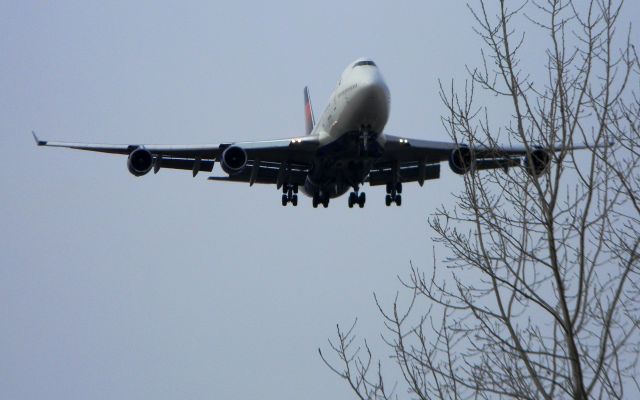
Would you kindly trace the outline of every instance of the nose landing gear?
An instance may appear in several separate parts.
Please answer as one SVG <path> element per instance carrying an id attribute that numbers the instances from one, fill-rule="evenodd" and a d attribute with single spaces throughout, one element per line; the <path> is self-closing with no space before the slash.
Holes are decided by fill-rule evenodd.
<path id="1" fill-rule="evenodd" d="M 358 137 L 359 147 L 359 154 L 362 156 L 374 157 L 378 157 L 382 154 L 382 150 L 380 146 L 376 141 L 376 133 L 372 129 L 372 125 L 362 125 L 360 128 Z"/>

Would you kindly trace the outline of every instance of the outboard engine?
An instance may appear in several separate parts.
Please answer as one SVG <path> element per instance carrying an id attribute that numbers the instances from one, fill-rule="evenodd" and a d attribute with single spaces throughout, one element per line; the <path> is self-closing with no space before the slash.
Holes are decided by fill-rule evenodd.
<path id="1" fill-rule="evenodd" d="M 151 169 L 153 167 L 154 161 L 153 155 L 147 150 L 143 147 L 138 147 L 130 153 L 127 162 L 127 166 L 130 173 L 137 177 L 142 176 L 148 173 Z"/>
<path id="2" fill-rule="evenodd" d="M 551 157 L 549 152 L 539 148 L 531 152 L 530 157 L 526 156 L 524 159 L 524 164 L 526 169 L 529 174 L 535 177 L 539 177 L 543 173 L 546 171 L 550 163 Z"/>
<path id="3" fill-rule="evenodd" d="M 449 165 L 452 171 L 457 174 L 462 175 L 467 173 L 472 170 L 475 166 L 475 162 L 472 158 L 470 149 L 466 146 L 461 146 L 451 152 L 449 159 Z"/>
<path id="4" fill-rule="evenodd" d="M 232 174 L 237 173 L 243 170 L 246 165 L 248 158 L 245 150 L 238 146 L 230 146 L 223 151 L 221 159 L 221 165 L 223 170 L 228 174 Z"/>

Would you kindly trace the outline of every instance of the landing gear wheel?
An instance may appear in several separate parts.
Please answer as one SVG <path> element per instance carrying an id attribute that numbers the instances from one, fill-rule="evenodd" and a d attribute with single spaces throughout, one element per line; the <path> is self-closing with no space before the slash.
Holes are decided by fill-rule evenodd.
<path id="1" fill-rule="evenodd" d="M 396 195 L 395 198 L 395 202 L 397 206 L 401 206 L 402 202 L 402 198 L 401 195 Z"/>
<path id="2" fill-rule="evenodd" d="M 319 197 L 316 195 L 314 195 L 312 201 L 313 208 L 317 208 L 319 204 Z"/>
<path id="3" fill-rule="evenodd" d="M 386 186 L 386 193 L 389 194 L 393 191 L 393 184 L 391 183 L 387 183 Z"/>
<path id="4" fill-rule="evenodd" d="M 288 196 L 285 194 L 283 194 L 282 197 L 282 206 L 286 206 L 288 202 Z"/>
<path id="5" fill-rule="evenodd" d="M 349 208 L 353 208 L 353 207 L 356 202 L 356 196 L 354 192 L 352 192 L 349 194 L 348 203 Z"/>
<path id="6" fill-rule="evenodd" d="M 358 197 L 358 204 L 360 208 L 363 208 L 365 204 L 366 200 L 366 196 L 364 192 L 361 192 L 359 196 Z"/>
<path id="7" fill-rule="evenodd" d="M 396 184 L 396 188 L 395 188 L 397 193 L 400 194 L 402 193 L 402 184 L 403 183 L 399 182 L 397 183 Z"/>
<path id="8" fill-rule="evenodd" d="M 328 208 L 329 204 L 329 198 L 327 197 L 323 199 L 322 203 L 324 208 Z"/>
<path id="9" fill-rule="evenodd" d="M 298 203 L 298 196 L 294 194 L 291 198 L 291 202 L 294 207 L 296 207 Z"/>
<path id="10" fill-rule="evenodd" d="M 392 202 L 392 200 L 391 195 L 387 194 L 385 198 L 385 202 L 386 206 L 390 206 Z"/>

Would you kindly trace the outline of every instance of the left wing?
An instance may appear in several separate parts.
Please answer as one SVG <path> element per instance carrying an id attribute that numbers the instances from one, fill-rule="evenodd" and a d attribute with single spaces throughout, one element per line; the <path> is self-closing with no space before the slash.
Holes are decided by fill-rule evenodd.
<path id="1" fill-rule="evenodd" d="M 596 145 L 579 145 L 567 146 L 557 145 L 550 149 L 541 147 L 509 146 L 490 147 L 486 146 L 470 146 L 460 143 L 432 141 L 387 135 L 384 154 L 375 164 L 369 178 L 370 184 L 375 185 L 397 182 L 418 182 L 421 186 L 425 180 L 439 178 L 441 161 L 449 161 L 449 165 L 453 171 L 459 174 L 463 174 L 472 170 L 503 169 L 519 166 L 524 162 L 528 172 L 535 176 L 539 175 L 549 166 L 552 152 L 567 151 L 590 148 L 611 146 L 613 142 Z"/>

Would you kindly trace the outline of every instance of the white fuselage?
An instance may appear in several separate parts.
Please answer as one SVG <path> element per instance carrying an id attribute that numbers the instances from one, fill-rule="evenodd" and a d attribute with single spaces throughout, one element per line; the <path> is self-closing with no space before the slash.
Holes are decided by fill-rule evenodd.
<path id="1" fill-rule="evenodd" d="M 377 66 L 370 59 L 359 59 L 348 66 L 342 74 L 336 88 L 330 96 L 328 104 L 311 134 L 318 134 L 321 145 L 326 145 L 349 133 L 367 131 L 376 135 L 376 139 L 380 145 L 384 147 L 384 139 L 383 130 L 388 120 L 390 108 L 390 97 L 388 88 Z"/>

